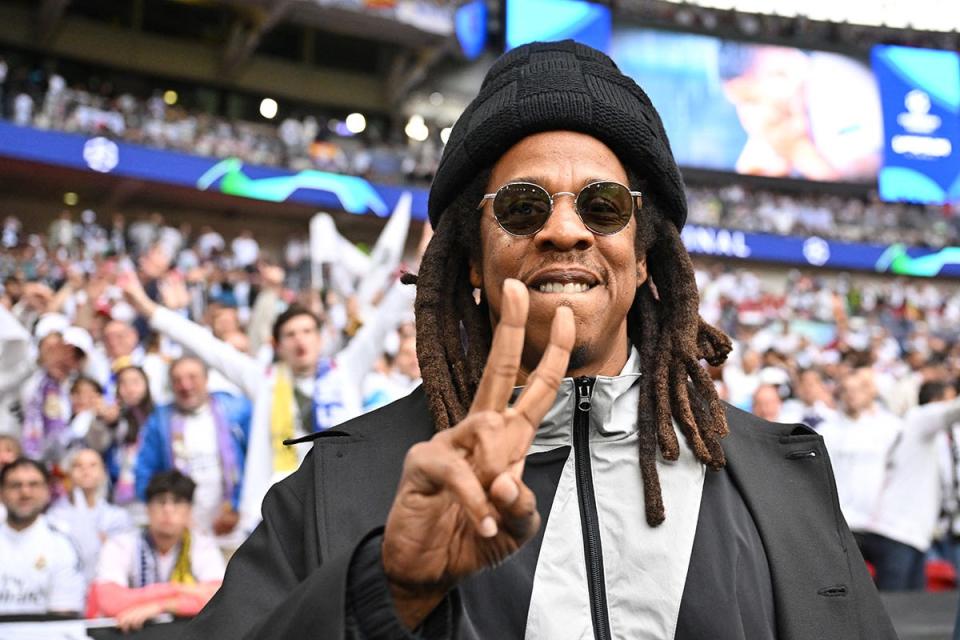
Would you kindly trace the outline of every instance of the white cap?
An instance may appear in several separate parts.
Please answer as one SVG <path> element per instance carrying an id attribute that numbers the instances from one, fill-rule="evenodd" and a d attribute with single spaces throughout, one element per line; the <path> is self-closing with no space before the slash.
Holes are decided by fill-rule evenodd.
<path id="1" fill-rule="evenodd" d="M 62 334 L 69 327 L 70 323 L 66 316 L 56 313 L 47 313 L 40 317 L 34 328 L 34 336 L 39 341 L 54 333 Z"/>
<path id="2" fill-rule="evenodd" d="M 64 342 L 77 348 L 86 355 L 90 355 L 93 351 L 93 341 L 89 333 L 85 330 L 79 327 L 71 326 L 62 332 Z"/>

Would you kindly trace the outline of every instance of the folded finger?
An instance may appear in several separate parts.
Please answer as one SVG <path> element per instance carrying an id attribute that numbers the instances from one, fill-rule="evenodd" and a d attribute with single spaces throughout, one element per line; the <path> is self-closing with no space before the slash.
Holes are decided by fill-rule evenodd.
<path id="1" fill-rule="evenodd" d="M 439 491 L 447 491 L 452 494 L 478 533 L 484 537 L 493 537 L 497 531 L 493 508 L 479 480 L 467 460 L 452 448 L 439 446 L 432 443 L 423 443 L 412 448 L 408 454 L 404 474 L 413 484 L 412 490 L 427 493 L 433 493 Z"/>
<path id="2" fill-rule="evenodd" d="M 500 525 L 503 530 L 521 544 L 533 537 L 539 528 L 540 524 L 540 517 L 536 507 L 536 498 L 532 491 L 522 482 L 516 480 L 508 471 L 500 475 L 492 483 L 490 489 L 490 499 L 500 515 Z"/>

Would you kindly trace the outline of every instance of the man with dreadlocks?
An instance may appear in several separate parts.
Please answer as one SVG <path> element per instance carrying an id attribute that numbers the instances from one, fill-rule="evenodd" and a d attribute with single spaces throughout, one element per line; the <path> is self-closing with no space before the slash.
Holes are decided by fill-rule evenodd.
<path id="1" fill-rule="evenodd" d="M 657 113 L 644 92 L 602 53 L 569 41 L 518 47 L 493 64 L 476 98 L 454 126 L 431 190 L 428 212 L 435 232 L 416 278 L 417 344 L 424 386 L 399 402 L 320 434 L 300 470 L 273 488 L 263 503 L 264 522 L 231 560 L 222 590 L 188 630 L 186 638 L 675 638 L 680 639 L 891 638 L 895 635 L 839 509 L 823 441 L 805 426 L 767 423 L 721 403 L 700 361 L 719 366 L 730 350 L 729 338 L 700 320 L 692 265 L 679 236 L 687 211 L 681 179 Z"/>

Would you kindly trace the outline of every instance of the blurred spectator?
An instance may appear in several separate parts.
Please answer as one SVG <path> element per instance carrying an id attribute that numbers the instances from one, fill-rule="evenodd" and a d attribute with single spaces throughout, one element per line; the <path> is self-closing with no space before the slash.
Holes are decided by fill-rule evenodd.
<path id="1" fill-rule="evenodd" d="M 95 449 L 82 448 L 71 452 L 63 463 L 70 485 L 70 492 L 53 503 L 48 513 L 49 520 L 61 531 L 67 534 L 74 543 L 79 553 L 86 581 L 93 580 L 101 544 L 108 537 L 133 527 L 129 514 L 108 502 L 108 479 L 102 458 Z"/>
<path id="2" fill-rule="evenodd" d="M 232 533 L 239 519 L 238 509 L 250 419 L 250 404 L 248 399 L 223 393 L 207 393 L 207 367 L 198 357 L 184 356 L 170 365 L 170 375 L 174 396 L 174 404 L 157 407 L 147 421 L 135 469 L 137 492 L 141 500 L 145 499 L 149 481 L 156 473 L 174 468 L 189 473 L 198 486 L 194 502 L 194 521 L 199 531 L 220 536 Z"/>
<path id="3" fill-rule="evenodd" d="M 225 568 L 224 560 L 214 541 L 200 532 L 190 528 L 195 483 L 176 469 L 159 473 L 151 479 L 146 489 L 148 525 L 142 530 L 115 535 L 105 541 L 100 557 L 90 599 L 89 616 L 114 616 L 123 632 L 141 628 L 145 622 L 165 612 L 184 617 L 196 615 L 220 586 Z"/>
<path id="4" fill-rule="evenodd" d="M 112 502 L 129 510 L 138 524 L 142 522 L 142 515 L 136 502 L 135 467 L 143 435 L 143 428 L 154 409 L 154 405 L 151 395 L 147 375 L 143 369 L 135 366 L 127 366 L 116 371 L 116 402 L 119 409 L 116 422 L 110 425 L 113 432 L 112 445 L 105 454 L 111 482 L 113 488 Z"/>
<path id="5" fill-rule="evenodd" d="M 773 422 L 783 422 L 780 418 L 782 407 L 782 402 L 779 391 L 776 386 L 769 384 L 762 384 L 754 391 L 752 402 L 752 412 L 760 418 Z"/>
<path id="6" fill-rule="evenodd" d="M 877 587 L 882 590 L 910 590 L 921 591 L 926 587 L 925 556 L 932 543 L 941 504 L 938 463 L 938 440 L 960 417 L 960 405 L 955 401 L 956 393 L 952 387 L 941 382 L 926 382 L 920 387 L 919 406 L 910 409 L 904 418 L 902 431 L 890 455 L 884 482 L 877 503 L 877 507 L 858 540 L 866 559 L 875 565 Z"/>
<path id="7" fill-rule="evenodd" d="M 77 616 L 83 611 L 85 585 L 80 559 L 72 543 L 66 535 L 52 527 L 43 513 L 50 500 L 49 474 L 40 463 L 26 458 L 19 458 L 0 469 L 0 497 L 7 511 L 6 519 L 0 526 L 0 615 L 23 614 L 61 614 Z"/>
<path id="8" fill-rule="evenodd" d="M 841 510 L 856 538 L 868 531 L 877 510 L 892 450 L 903 429 L 901 421 L 893 415 L 878 407 L 875 387 L 872 382 L 869 369 L 859 368 L 846 374 L 840 382 L 839 395 L 840 412 L 834 420 L 822 422 L 819 429 L 829 452 L 836 480 Z M 871 556 L 862 548 L 867 561 L 871 561 Z"/>

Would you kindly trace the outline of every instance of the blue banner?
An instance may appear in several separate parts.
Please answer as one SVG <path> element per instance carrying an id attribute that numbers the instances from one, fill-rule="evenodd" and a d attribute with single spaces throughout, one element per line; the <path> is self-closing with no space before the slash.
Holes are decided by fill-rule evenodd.
<path id="1" fill-rule="evenodd" d="M 7 122 L 0 122 L 0 155 L 31 161 L 168 184 L 275 202 L 295 202 L 323 209 L 334 209 L 356 214 L 372 214 L 383 217 L 389 216 L 403 192 L 412 193 L 412 218 L 426 220 L 428 190 L 421 188 L 409 188 L 376 184 L 359 177 L 313 170 L 294 172 L 286 169 L 249 165 L 236 158 L 219 159 L 153 149 L 100 137 L 94 137 L 15 126 Z"/>
<path id="2" fill-rule="evenodd" d="M 940 249 L 914 248 L 899 244 L 877 245 L 837 242 L 814 236 L 803 238 L 723 229 L 688 224 L 682 231 L 682 238 L 686 247 L 691 254 L 796 265 L 849 270 L 857 270 L 918 277 L 960 277 L 960 247 L 947 247 Z"/>

